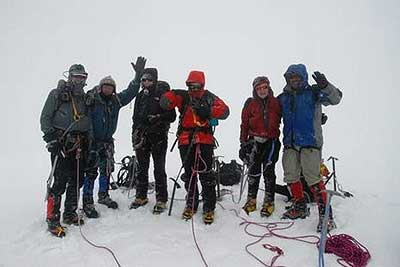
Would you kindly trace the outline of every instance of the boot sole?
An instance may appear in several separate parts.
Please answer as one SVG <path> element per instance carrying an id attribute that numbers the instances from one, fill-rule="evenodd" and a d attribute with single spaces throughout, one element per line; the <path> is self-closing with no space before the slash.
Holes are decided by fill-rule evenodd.
<path id="1" fill-rule="evenodd" d="M 192 216 L 188 216 L 182 215 L 182 219 L 186 221 L 188 221 L 194 217 Z"/>
<path id="2" fill-rule="evenodd" d="M 153 214 L 155 215 L 159 215 L 165 212 L 163 211 L 153 211 Z"/>
<path id="3" fill-rule="evenodd" d="M 309 208 L 307 208 L 307 210 L 306 214 L 303 215 L 295 218 L 292 218 L 288 216 L 283 215 L 281 218 L 282 219 L 288 219 L 293 220 L 300 219 L 304 219 L 308 217 L 310 215 Z"/>
<path id="4" fill-rule="evenodd" d="M 92 215 L 85 212 L 85 216 L 88 218 L 92 219 L 96 219 L 100 217 L 97 213 L 97 215 Z"/>
<path id="5" fill-rule="evenodd" d="M 271 213 L 267 213 L 261 212 L 260 215 L 262 217 L 269 217 L 273 214 Z"/>
<path id="6" fill-rule="evenodd" d="M 82 219 L 80 223 L 78 222 L 74 222 L 64 221 L 63 219 L 63 223 L 69 225 L 76 225 L 74 226 L 84 225 L 84 221 Z"/>
<path id="7" fill-rule="evenodd" d="M 136 209 L 140 207 L 145 206 L 148 202 L 148 200 L 143 203 L 141 204 L 130 203 L 132 204 L 129 206 L 129 209 Z"/>
<path id="8" fill-rule="evenodd" d="M 56 229 L 52 230 L 48 229 L 49 232 L 54 236 L 61 238 L 65 237 L 66 234 L 65 230 Z"/>
<path id="9" fill-rule="evenodd" d="M 118 204 L 117 203 L 115 204 L 107 204 L 98 202 L 98 204 L 100 204 L 106 206 L 108 208 L 114 209 L 118 209 Z"/>

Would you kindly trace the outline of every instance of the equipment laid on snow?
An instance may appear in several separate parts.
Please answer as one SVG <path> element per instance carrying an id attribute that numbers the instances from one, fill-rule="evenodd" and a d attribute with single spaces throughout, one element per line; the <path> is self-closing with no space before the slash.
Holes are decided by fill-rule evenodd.
<path id="1" fill-rule="evenodd" d="M 135 187 L 136 186 L 137 178 L 137 162 L 136 158 L 133 154 L 132 156 L 126 156 L 121 160 L 121 164 L 122 166 L 118 172 L 117 176 L 117 180 L 116 184 L 119 186 L 122 186 L 130 189 Z"/>
<path id="2" fill-rule="evenodd" d="M 354 195 L 347 191 L 344 191 L 338 183 L 337 181 L 336 172 L 336 161 L 339 159 L 332 156 L 328 158 L 328 162 L 330 159 L 332 162 L 332 172 L 328 177 L 327 175 L 327 180 L 325 181 L 325 185 L 330 181 L 333 176 L 334 191 L 340 191 L 346 197 L 354 197 L 352 196 Z"/>
<path id="3" fill-rule="evenodd" d="M 114 182 L 111 185 L 112 188 L 124 187 L 130 190 L 134 188 L 136 188 L 138 171 L 138 163 L 135 155 L 131 155 L 133 156 L 126 156 L 120 161 L 122 162 L 117 164 L 121 165 L 121 167 L 117 174 L 117 180 L 113 186 Z M 155 188 L 155 182 L 154 181 L 150 182 L 149 181 L 148 190 L 149 192 L 153 192 Z M 128 197 L 129 199 L 129 195 L 128 193 Z"/>
<path id="4" fill-rule="evenodd" d="M 235 161 L 237 160 L 231 160 L 230 163 L 221 162 L 219 168 L 219 179 L 221 184 L 225 186 L 231 186 L 237 184 L 239 184 L 243 170 L 243 166 L 240 164 Z"/>

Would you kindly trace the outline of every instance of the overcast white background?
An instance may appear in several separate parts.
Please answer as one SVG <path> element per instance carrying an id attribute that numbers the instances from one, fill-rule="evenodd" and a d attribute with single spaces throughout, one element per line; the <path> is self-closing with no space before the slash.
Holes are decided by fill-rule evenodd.
<path id="1" fill-rule="evenodd" d="M 324 128 L 324 158 L 333 155 L 338 157 L 338 179 L 349 189 L 376 198 L 378 202 L 369 212 L 373 217 L 376 209 L 393 208 L 377 221 L 375 227 L 398 226 L 400 206 L 398 195 L 400 184 L 398 156 L 400 127 L 399 90 L 400 48 L 400 3 L 396 1 L 188 1 L 20 1 L 2 0 L 0 4 L 0 113 L 2 117 L 0 160 L 2 189 L 0 193 L 0 238 L 6 243 L 24 224 L 24 219 L 44 218 L 44 190 L 50 164 L 41 136 L 39 118 L 42 107 L 48 94 L 72 63 L 82 63 L 89 74 L 87 89 L 93 88 L 106 74 L 115 77 L 119 91 L 124 89 L 134 75 L 129 63 L 141 55 L 147 58 L 147 66 L 158 68 L 159 78 L 168 81 L 172 88 L 183 88 L 188 72 L 193 69 L 205 71 L 207 88 L 219 96 L 230 106 L 231 116 L 225 121 L 221 121 L 216 135 L 220 145 L 216 153 L 229 160 L 237 157 L 241 106 L 251 93 L 251 81 L 258 75 L 268 76 L 276 96 L 285 84 L 283 74 L 291 63 L 305 63 L 311 76 L 311 71 L 320 70 L 335 85 L 343 91 L 343 100 L 339 105 L 323 109 L 330 116 Z M 132 109 L 126 107 L 121 110 L 118 130 L 116 134 L 116 160 L 131 153 L 130 134 Z M 176 150 L 168 155 L 167 168 L 169 176 L 174 176 L 181 164 Z M 278 163 L 278 181 L 282 180 L 282 169 Z M 170 134 L 170 145 L 175 138 Z M 399 239 L 398 230 L 394 240 Z M 397 253 L 400 248 L 397 241 Z"/>

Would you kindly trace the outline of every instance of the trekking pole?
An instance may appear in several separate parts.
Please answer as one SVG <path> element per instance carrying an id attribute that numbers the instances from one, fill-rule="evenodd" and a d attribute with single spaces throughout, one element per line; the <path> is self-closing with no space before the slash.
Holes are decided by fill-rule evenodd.
<path id="1" fill-rule="evenodd" d="M 324 217 L 321 232 L 321 234 L 319 246 L 319 267 L 323 267 L 325 266 L 324 259 L 325 246 L 326 244 L 327 232 L 329 216 L 329 212 L 331 212 L 332 214 L 331 208 L 331 204 L 330 206 L 332 196 L 339 196 L 343 198 L 345 198 L 345 196 L 340 193 L 336 191 L 328 190 L 324 190 L 327 194 L 327 204 L 326 202 Z"/>
<path id="2" fill-rule="evenodd" d="M 170 150 L 170 152 L 172 152 L 177 143 L 178 139 L 178 137 L 177 137 L 174 142 Z"/>
<path id="3" fill-rule="evenodd" d="M 239 204 L 241 200 L 243 192 L 244 192 L 244 188 L 246 185 L 247 180 L 249 175 L 249 172 L 252 167 L 254 164 L 255 158 L 257 151 L 257 146 L 255 140 L 251 141 L 253 144 L 252 148 L 250 153 L 248 162 L 243 163 L 246 167 L 246 171 L 243 170 L 242 177 L 241 175 L 240 192 L 239 199 L 237 204 Z M 246 175 L 246 181 L 244 178 Z"/>
<path id="4" fill-rule="evenodd" d="M 112 190 L 120 189 L 112 174 L 113 168 L 113 164 L 114 166 L 115 162 L 113 158 L 114 151 L 110 149 L 112 148 L 108 146 L 107 147 L 106 152 L 107 156 L 106 165 L 106 171 L 108 179 L 109 187 Z M 111 181 L 112 179 L 112 183 Z"/>
<path id="5" fill-rule="evenodd" d="M 51 170 L 50 174 L 46 182 L 47 186 L 45 200 L 46 202 L 50 193 L 51 186 L 54 178 L 54 174 L 57 163 L 60 155 L 58 153 L 55 157 Z M 78 121 L 73 121 L 66 129 L 62 135 L 61 135 L 60 139 L 63 139 L 66 135 L 72 128 L 77 122 Z M 65 155 L 62 149 L 61 148 L 60 154 L 61 152 L 61 156 L 65 158 Z"/>
<path id="6" fill-rule="evenodd" d="M 328 158 L 328 162 L 330 160 L 332 160 L 332 167 L 333 171 L 332 173 L 334 185 L 334 191 L 337 191 L 337 185 L 336 176 L 335 161 L 339 159 L 337 158 L 336 158 L 332 156 Z"/>
<path id="7" fill-rule="evenodd" d="M 47 188 L 46 192 L 45 201 L 47 200 L 50 193 L 50 191 L 54 176 L 54 174 L 56 167 L 58 161 L 59 155 L 57 154 L 53 162 L 53 166 L 52 167 L 48 178 L 46 184 L 47 182 Z"/>
<path id="8" fill-rule="evenodd" d="M 137 168 L 136 156 L 134 155 L 131 156 L 130 159 L 128 163 L 128 182 L 130 178 L 130 183 L 128 187 L 128 196 L 127 194 L 128 199 L 129 199 L 134 196 L 130 196 L 130 193 L 133 187 L 137 185 L 134 184 L 138 181 L 135 181 L 136 172 Z"/>
<path id="9" fill-rule="evenodd" d="M 244 190 L 244 186 L 243 186 L 245 179 L 245 178 L 243 177 L 248 176 L 249 167 L 247 163 L 245 163 L 245 167 L 247 168 L 243 168 L 243 171 L 241 176 L 240 185 L 240 189 L 238 203 L 236 204 L 239 204 L 241 200 L 242 195 Z M 247 177 L 246 178 L 247 180 Z"/>
<path id="10" fill-rule="evenodd" d="M 220 163 L 218 159 L 218 158 L 222 157 L 221 158 L 224 156 L 213 156 L 213 160 L 214 170 L 216 172 L 217 176 L 216 175 L 217 189 L 217 199 L 220 200 L 221 200 L 220 183 Z"/>

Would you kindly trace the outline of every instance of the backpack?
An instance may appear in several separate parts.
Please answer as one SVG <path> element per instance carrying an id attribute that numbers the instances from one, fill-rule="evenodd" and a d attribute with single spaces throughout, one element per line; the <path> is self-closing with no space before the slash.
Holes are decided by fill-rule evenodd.
<path id="1" fill-rule="evenodd" d="M 230 163 L 221 162 L 219 168 L 219 174 L 220 184 L 224 185 L 225 186 L 231 186 L 240 182 L 242 174 L 243 168 L 244 167 L 235 161 L 237 160 L 231 160 Z"/>

